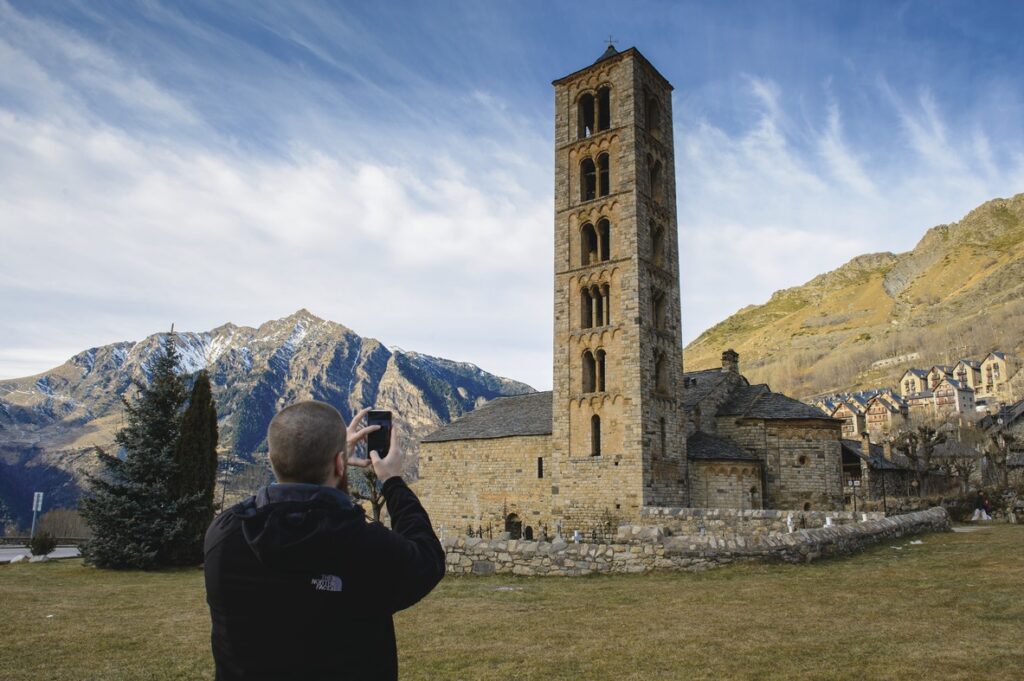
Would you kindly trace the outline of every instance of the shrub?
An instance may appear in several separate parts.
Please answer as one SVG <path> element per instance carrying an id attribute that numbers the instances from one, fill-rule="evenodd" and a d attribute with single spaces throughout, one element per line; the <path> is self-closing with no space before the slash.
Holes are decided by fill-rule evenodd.
<path id="1" fill-rule="evenodd" d="M 45 556 L 52 552 L 56 548 L 57 544 L 56 538 L 47 532 L 43 531 L 37 533 L 30 541 L 30 547 L 31 553 L 35 556 Z"/>

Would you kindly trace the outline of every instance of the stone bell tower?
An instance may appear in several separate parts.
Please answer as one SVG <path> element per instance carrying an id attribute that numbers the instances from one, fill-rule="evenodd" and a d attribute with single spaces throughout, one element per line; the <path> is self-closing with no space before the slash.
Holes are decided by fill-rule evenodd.
<path id="1" fill-rule="evenodd" d="M 611 46 L 594 64 L 555 81 L 554 351 L 552 452 L 555 465 L 552 489 L 553 513 L 569 522 L 587 525 L 637 517 L 642 506 L 685 506 L 688 500 L 684 418 L 682 406 L 682 354 L 671 94 L 672 86 L 634 47 L 619 53 Z"/>

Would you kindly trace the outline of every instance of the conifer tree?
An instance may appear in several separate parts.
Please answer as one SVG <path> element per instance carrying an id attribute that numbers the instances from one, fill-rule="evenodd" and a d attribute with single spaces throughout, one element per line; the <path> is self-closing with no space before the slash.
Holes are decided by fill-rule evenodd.
<path id="1" fill-rule="evenodd" d="M 211 385 L 206 371 L 201 371 L 197 376 L 192 389 L 188 405 L 182 418 L 180 433 L 174 456 L 174 470 L 169 489 L 172 498 L 177 500 L 182 507 L 185 526 L 183 534 L 171 551 L 170 562 L 180 565 L 196 565 L 203 561 L 203 543 L 206 531 L 214 515 L 213 502 L 217 468 L 217 454 L 218 432 L 216 408 L 212 396 Z"/>
<path id="2" fill-rule="evenodd" d="M 175 372 L 179 361 L 173 332 L 151 358 L 149 386 L 139 385 L 139 395 L 133 402 L 123 399 L 127 424 L 117 434 L 115 440 L 123 452 L 118 457 L 99 451 L 103 468 L 99 475 L 89 476 L 90 494 L 81 501 L 81 512 L 93 530 L 93 537 L 82 549 L 87 560 L 100 567 L 152 569 L 168 562 L 168 549 L 175 545 L 184 531 L 185 523 L 181 516 L 181 504 L 170 494 L 170 484 L 174 469 L 174 454 L 178 439 L 182 408 L 187 394 L 185 380 Z"/>

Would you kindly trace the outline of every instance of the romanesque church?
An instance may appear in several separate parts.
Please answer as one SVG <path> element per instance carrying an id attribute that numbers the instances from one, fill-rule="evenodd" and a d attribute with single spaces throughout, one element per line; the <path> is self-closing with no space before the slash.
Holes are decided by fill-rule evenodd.
<path id="1" fill-rule="evenodd" d="M 842 508 L 841 422 L 810 406 L 749 382 L 739 372 L 739 357 L 731 350 L 724 352 L 721 369 L 683 373 L 671 85 L 634 47 L 620 52 L 610 46 L 594 64 L 555 81 L 554 342 L 553 391 L 494 400 L 426 437 L 421 444 L 418 489 L 435 524 L 457 531 L 470 527 L 554 528 L 583 529 L 636 520 L 645 506 L 692 507 L 827 509 Z"/>

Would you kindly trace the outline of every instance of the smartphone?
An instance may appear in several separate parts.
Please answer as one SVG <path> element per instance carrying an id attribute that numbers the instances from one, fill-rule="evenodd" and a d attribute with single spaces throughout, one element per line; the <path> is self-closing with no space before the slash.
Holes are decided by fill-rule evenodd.
<path id="1" fill-rule="evenodd" d="M 371 410 L 367 416 L 367 426 L 379 425 L 379 429 L 368 434 L 367 439 L 367 457 L 370 451 L 376 451 L 381 458 L 387 456 L 390 446 L 392 423 L 392 414 L 390 411 L 378 410 Z"/>

